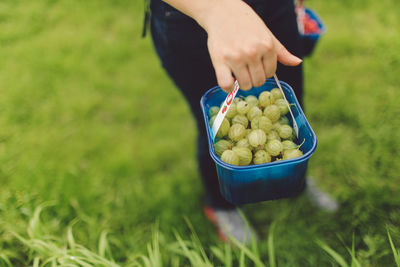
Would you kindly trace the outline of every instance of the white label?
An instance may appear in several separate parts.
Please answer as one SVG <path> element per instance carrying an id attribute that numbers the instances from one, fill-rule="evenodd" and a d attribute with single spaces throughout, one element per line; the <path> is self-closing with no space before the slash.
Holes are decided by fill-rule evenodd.
<path id="1" fill-rule="evenodd" d="M 223 120 L 225 117 L 227 112 L 231 106 L 236 95 L 239 89 L 239 86 L 237 81 L 235 81 L 233 91 L 229 93 L 225 100 L 216 117 L 213 123 L 212 128 L 212 139 L 214 140 L 217 133 L 221 125 Z"/>

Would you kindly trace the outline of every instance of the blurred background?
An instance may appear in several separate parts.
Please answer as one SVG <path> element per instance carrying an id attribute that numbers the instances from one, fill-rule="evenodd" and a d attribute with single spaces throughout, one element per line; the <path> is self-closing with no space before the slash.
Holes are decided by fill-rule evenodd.
<path id="1" fill-rule="evenodd" d="M 247 205 L 242 208 L 260 235 L 259 244 L 248 251 L 242 248 L 230 248 L 220 243 L 212 225 L 207 221 L 202 212 L 203 191 L 197 168 L 195 154 L 196 129 L 187 104 L 163 71 L 153 49 L 150 38 L 141 38 L 144 5 L 142 1 L 104 0 L 58 0 L 25 1 L 0 1 L 0 263 L 5 266 L 77 265 L 110 266 L 143 264 L 149 266 L 190 265 L 238 265 L 241 260 L 248 266 L 263 264 L 273 266 L 346 266 L 352 263 L 361 266 L 395 266 L 400 264 L 399 252 L 391 248 L 389 234 L 394 246 L 400 247 L 400 159 L 400 52 L 400 2 L 395 0 L 307 1 L 308 6 L 318 12 L 327 28 L 313 55 L 305 60 L 305 112 L 318 138 L 318 147 L 309 164 L 310 173 L 319 185 L 339 200 L 341 208 L 336 214 L 327 214 L 314 208 L 305 197 Z M 191 224 L 201 243 L 194 237 Z"/>

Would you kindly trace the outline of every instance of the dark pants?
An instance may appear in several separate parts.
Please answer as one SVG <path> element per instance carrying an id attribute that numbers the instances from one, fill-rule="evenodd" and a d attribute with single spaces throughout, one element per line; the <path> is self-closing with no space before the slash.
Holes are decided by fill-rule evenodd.
<path id="1" fill-rule="evenodd" d="M 188 102 L 197 124 L 198 132 L 198 162 L 206 193 L 206 200 L 208 204 L 218 208 L 230 208 L 234 206 L 226 201 L 220 194 L 215 165 L 208 153 L 207 135 L 200 107 L 200 99 L 207 90 L 217 85 L 216 77 L 207 48 L 207 34 L 194 20 L 178 11 L 160 0 L 151 0 L 151 32 L 155 48 L 164 68 L 180 90 Z M 253 8 L 283 45 L 292 53 L 298 57 L 302 57 L 300 36 L 298 32 L 293 0 L 247 0 L 246 2 Z M 288 67 L 278 64 L 277 74 L 280 80 L 284 81 L 292 86 L 300 103 L 302 102 L 303 80 L 302 67 Z"/>

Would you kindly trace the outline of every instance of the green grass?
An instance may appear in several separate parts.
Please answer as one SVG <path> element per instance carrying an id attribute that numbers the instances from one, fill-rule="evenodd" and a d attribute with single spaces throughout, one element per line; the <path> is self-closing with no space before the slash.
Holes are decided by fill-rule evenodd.
<path id="1" fill-rule="evenodd" d="M 335 214 L 326 214 L 315 209 L 305 197 L 248 205 L 243 207 L 248 219 L 256 228 L 261 240 L 257 245 L 239 249 L 220 244 L 212 226 L 202 214 L 202 187 L 196 165 L 195 152 L 196 129 L 187 104 L 161 68 L 149 38 L 140 39 L 143 1 L 67 0 L 17 1 L 0 2 L 0 264 L 17 266 L 53 264 L 109 266 L 116 265 L 179 266 L 191 263 L 232 266 L 266 265 L 276 266 L 399 266 L 400 218 L 400 162 L 397 157 L 400 146 L 400 52 L 399 18 L 400 2 L 394 0 L 310 1 L 309 5 L 319 12 L 328 28 L 313 56 L 305 61 L 305 103 L 307 116 L 318 137 L 318 148 L 309 165 L 310 174 L 314 176 L 320 186 L 337 198 L 341 204 L 341 210 Z M 188 218 L 194 230 L 185 223 L 184 217 Z"/>

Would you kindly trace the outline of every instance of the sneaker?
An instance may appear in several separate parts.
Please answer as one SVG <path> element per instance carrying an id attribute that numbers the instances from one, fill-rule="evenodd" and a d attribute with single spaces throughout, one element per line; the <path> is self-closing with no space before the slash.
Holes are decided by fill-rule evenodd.
<path id="1" fill-rule="evenodd" d="M 226 242 L 229 240 L 229 236 L 246 245 L 250 243 L 252 236 L 257 240 L 257 237 L 254 230 L 245 221 L 242 215 L 238 211 L 237 209 L 216 209 L 210 206 L 204 206 L 204 212 L 207 218 L 217 227 L 218 235 L 221 241 Z"/>
<path id="2" fill-rule="evenodd" d="M 320 209 L 332 213 L 338 210 L 339 206 L 338 202 L 334 199 L 328 194 L 320 190 L 313 179 L 309 177 L 307 177 L 306 192 L 306 194 L 314 205 L 315 205 Z"/>

